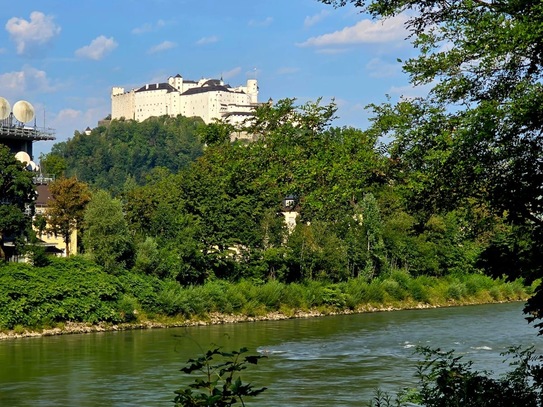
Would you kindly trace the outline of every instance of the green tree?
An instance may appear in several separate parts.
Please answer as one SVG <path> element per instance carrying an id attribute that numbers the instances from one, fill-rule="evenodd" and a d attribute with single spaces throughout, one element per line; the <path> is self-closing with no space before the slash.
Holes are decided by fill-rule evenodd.
<path id="1" fill-rule="evenodd" d="M 152 236 L 156 237 L 162 234 L 171 232 L 172 228 L 164 218 L 165 212 L 169 212 L 169 215 L 173 216 L 177 213 L 184 213 L 184 199 L 180 185 L 181 174 L 173 174 L 167 169 L 163 167 L 156 167 L 150 172 L 146 178 L 146 186 L 134 187 L 125 192 L 123 196 L 123 209 L 131 231 L 137 235 L 146 236 Z"/>
<path id="2" fill-rule="evenodd" d="M 27 235 L 31 222 L 32 205 L 36 195 L 35 188 L 33 182 L 33 173 L 29 172 L 24 169 L 24 164 L 17 160 L 7 147 L 0 145 L 0 260 L 5 259 L 4 245 L 6 237 L 18 238 L 22 238 Z"/>
<path id="3" fill-rule="evenodd" d="M 376 120 L 382 131 L 388 131 L 396 138 L 392 151 L 395 156 L 406 160 L 408 165 L 418 159 L 425 169 L 424 190 L 439 192 L 443 202 L 447 201 L 444 196 L 459 199 L 469 195 L 480 195 L 491 200 L 495 209 L 508 211 L 510 218 L 522 223 L 529 220 L 539 227 L 543 226 L 543 176 L 543 118 L 543 86 L 541 82 L 543 71 L 543 32 L 540 25 L 543 20 L 543 6 L 538 2 L 496 1 L 455 1 L 451 2 L 402 0 L 322 0 L 322 2 L 339 6 L 352 3 L 378 18 L 387 18 L 403 12 L 409 12 L 407 27 L 420 54 L 404 63 L 404 68 L 414 84 L 433 84 L 430 94 L 426 99 L 378 107 Z"/>
<path id="4" fill-rule="evenodd" d="M 160 258 L 159 254 L 158 245 L 155 239 L 151 237 L 147 237 L 146 239 L 136 245 L 136 254 L 134 268 L 135 271 L 145 274 L 150 274 L 155 273 L 159 266 L 160 262 Z"/>
<path id="5" fill-rule="evenodd" d="M 275 193 L 275 199 L 282 199 L 289 194 L 299 197 L 301 217 L 304 221 L 320 220 L 327 221 L 336 221 L 347 213 L 352 213 L 356 205 L 371 188 L 385 183 L 386 159 L 381 153 L 377 135 L 348 127 L 340 128 L 332 127 L 332 121 L 335 117 L 336 105 L 332 103 L 322 105 L 320 100 L 296 106 L 291 98 L 279 101 L 276 105 L 263 105 L 258 109 L 250 132 L 258 135 L 258 140 L 246 147 L 246 167 L 253 171 L 247 179 L 253 179 L 257 190 L 265 190 L 268 195 Z"/>
<path id="6" fill-rule="evenodd" d="M 230 136 L 234 129 L 232 125 L 222 122 L 218 121 L 216 122 L 207 124 L 197 128 L 197 134 L 200 138 L 203 143 L 209 146 L 210 145 L 222 144 L 230 142 Z"/>
<path id="7" fill-rule="evenodd" d="M 47 217 L 42 214 L 36 214 L 34 217 L 32 224 L 37 231 L 38 236 L 40 239 L 47 228 Z"/>
<path id="8" fill-rule="evenodd" d="M 113 272 L 131 265 L 134 251 L 132 236 L 129 231 L 127 223 L 124 216 L 120 200 L 112 198 L 108 192 L 104 191 L 99 191 L 94 193 L 84 212 L 84 225 L 83 244 L 86 252 L 89 253 L 96 262 L 104 267 L 106 271 Z"/>
<path id="9" fill-rule="evenodd" d="M 383 227 L 378 203 L 373 194 L 367 193 L 362 200 L 360 210 L 361 221 L 365 234 L 367 255 L 365 269 L 365 275 L 372 278 L 380 274 L 383 267 L 384 259 L 384 244 L 382 234 Z"/>
<path id="10" fill-rule="evenodd" d="M 66 160 L 62 156 L 53 153 L 45 154 L 40 155 L 40 164 L 42 173 L 46 175 L 54 178 L 58 178 L 64 175 L 67 168 Z"/>
<path id="11" fill-rule="evenodd" d="M 378 18 L 387 18 L 405 12 L 411 39 L 419 51 L 419 55 L 406 61 L 404 67 L 414 85 L 428 84 L 432 87 L 428 97 L 375 107 L 375 131 L 394 137 L 390 155 L 415 192 L 412 204 L 422 207 L 453 209 L 473 198 L 480 204 L 488 202 L 492 210 L 515 224 L 531 229 L 531 238 L 540 246 L 543 240 L 543 3 L 535 1 L 480 1 L 462 0 L 446 2 L 435 0 L 425 1 L 403 0 L 320 0 L 324 3 L 342 6 L 350 3 Z M 527 310 L 535 318 L 543 318 L 543 288 L 539 288 L 535 296 L 530 299 Z M 543 263 L 539 262 L 538 276 L 543 276 Z"/>
<path id="12" fill-rule="evenodd" d="M 69 178 L 61 178 L 49 184 L 49 190 L 52 198 L 46 211 L 49 225 L 49 230 L 53 233 L 62 237 L 65 244 L 66 256 L 70 256 L 70 251 L 71 235 L 73 231 L 79 229 L 83 221 L 84 211 L 91 197 L 87 184 L 79 181 L 74 177 Z"/>
<path id="13" fill-rule="evenodd" d="M 322 221 L 316 221 L 309 225 L 303 224 L 298 224 L 293 232 L 289 237 L 287 244 L 289 250 L 288 254 L 290 262 L 289 266 L 290 270 L 286 277 L 288 282 L 315 279 L 334 282 L 346 280 L 349 276 L 349 272 L 347 262 L 347 249 L 344 242 L 336 235 L 330 224 Z"/>

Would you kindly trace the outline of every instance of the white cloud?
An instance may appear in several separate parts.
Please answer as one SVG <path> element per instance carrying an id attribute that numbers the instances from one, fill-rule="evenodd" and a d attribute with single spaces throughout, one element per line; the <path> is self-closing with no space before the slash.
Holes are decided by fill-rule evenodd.
<path id="1" fill-rule="evenodd" d="M 47 76 L 46 72 L 26 65 L 21 71 L 17 71 L 0 74 L 0 89 L 2 89 L 2 97 L 12 97 L 21 98 L 24 94 L 32 92 L 34 93 L 41 92 L 52 92 L 56 89 L 51 84 Z"/>
<path id="2" fill-rule="evenodd" d="M 268 17 L 263 20 L 250 20 L 248 24 L 251 27 L 266 27 L 272 24 L 274 20 L 273 21 L 273 17 Z"/>
<path id="3" fill-rule="evenodd" d="M 37 52 L 59 34 L 61 30 L 60 26 L 56 25 L 52 16 L 46 16 L 43 12 L 35 11 L 30 14 L 30 21 L 16 17 L 9 19 L 5 26 L 6 29 L 10 35 L 11 39 L 15 42 L 17 50 L 17 54 L 31 56 Z"/>
<path id="4" fill-rule="evenodd" d="M 82 127 L 86 121 L 82 120 L 84 115 L 82 111 L 71 108 L 65 108 L 52 115 L 53 117 L 45 123 L 46 127 L 54 129 L 54 135 L 56 139 L 52 144 L 65 141 L 73 136 L 76 129 L 81 131 L 85 129 L 87 126 Z M 34 153 L 35 154 L 41 150 L 46 151 L 48 148 L 47 144 L 40 142 L 35 144 Z"/>
<path id="5" fill-rule="evenodd" d="M 320 54 L 324 54 L 331 55 L 340 54 L 348 51 L 348 49 L 344 48 L 321 48 L 323 49 L 318 49 L 316 52 Z"/>
<path id="6" fill-rule="evenodd" d="M 131 32 L 133 34 L 142 34 L 155 31 L 165 26 L 166 26 L 166 22 L 163 20 L 159 20 L 155 23 L 146 23 L 138 27 L 134 28 Z"/>
<path id="7" fill-rule="evenodd" d="M 222 73 L 222 78 L 225 79 L 229 79 L 234 77 L 240 74 L 242 70 L 242 68 L 240 67 L 236 67 L 228 71 Z"/>
<path id="8" fill-rule="evenodd" d="M 177 44 L 173 42 L 169 41 L 165 41 L 163 42 L 150 48 L 148 51 L 149 54 L 152 54 L 165 51 L 169 49 L 171 49 L 177 46 Z"/>
<path id="9" fill-rule="evenodd" d="M 401 64 L 399 63 L 394 64 L 386 62 L 378 58 L 373 58 L 367 63 L 365 67 L 369 72 L 369 76 L 375 78 L 382 78 L 391 77 L 396 75 L 401 72 Z"/>
<path id="10" fill-rule="evenodd" d="M 53 114 L 51 119 L 47 121 L 46 126 L 55 129 L 56 142 L 64 141 L 73 136 L 75 130 L 82 132 L 88 127 L 92 128 L 96 127 L 98 121 L 102 119 L 110 113 L 108 103 L 102 99 L 101 106 L 94 106 L 90 107 L 84 106 L 80 109 L 68 108 L 64 108 Z M 49 147 L 43 142 L 35 143 L 34 151 L 36 155 L 36 149 L 46 151 Z M 88 104 L 88 99 L 83 103 Z"/>
<path id="11" fill-rule="evenodd" d="M 64 122 L 68 121 L 70 122 L 80 118 L 82 116 L 82 112 L 78 110 L 67 108 L 69 109 L 65 109 L 61 110 L 55 118 L 55 122 Z"/>
<path id="12" fill-rule="evenodd" d="M 353 26 L 346 27 L 341 30 L 310 38 L 303 42 L 296 45 L 304 47 L 310 46 L 313 47 L 327 47 L 341 45 L 347 45 L 369 43 L 383 43 L 396 41 L 405 39 L 408 33 L 404 25 L 407 20 L 406 15 L 400 15 L 384 20 L 374 21 L 366 19 L 360 21 Z"/>
<path id="13" fill-rule="evenodd" d="M 80 48 L 74 52 L 77 57 L 96 60 L 100 60 L 107 54 L 114 50 L 118 45 L 113 37 L 107 38 L 102 35 L 95 39 L 88 45 Z"/>
<path id="14" fill-rule="evenodd" d="M 282 67 L 277 70 L 277 74 L 280 75 L 287 75 L 296 73 L 300 71 L 300 68 L 294 67 Z"/>
<path id="15" fill-rule="evenodd" d="M 0 48 L 0 54 L 3 54 L 7 52 L 8 51 L 4 48 Z"/>
<path id="16" fill-rule="evenodd" d="M 322 20 L 330 14 L 330 10 L 322 10 L 321 12 L 315 15 L 311 16 L 307 16 L 304 21 L 304 27 L 308 28 L 316 24 Z"/>
<path id="17" fill-rule="evenodd" d="M 153 31 L 153 24 L 149 23 L 146 23 L 142 25 L 133 29 L 132 29 L 131 33 L 134 34 L 141 34 Z"/>
<path id="18" fill-rule="evenodd" d="M 216 36 L 211 36 L 207 37 L 203 37 L 196 42 L 197 45 L 204 45 L 218 42 L 219 38 Z"/>

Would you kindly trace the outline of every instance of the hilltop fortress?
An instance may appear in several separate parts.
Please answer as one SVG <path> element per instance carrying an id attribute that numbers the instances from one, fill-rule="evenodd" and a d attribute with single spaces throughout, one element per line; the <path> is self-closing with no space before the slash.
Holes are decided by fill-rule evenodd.
<path id="1" fill-rule="evenodd" d="M 111 112 L 111 119 L 132 119 L 140 122 L 152 116 L 160 116 L 164 115 L 175 116 L 180 114 L 187 117 L 197 116 L 202 118 L 205 123 L 211 123 L 216 119 L 225 120 L 232 124 L 241 123 L 247 116 L 251 116 L 258 103 L 258 85 L 256 79 L 248 79 L 245 86 L 232 87 L 224 83 L 222 79 L 202 79 L 198 81 L 185 80 L 180 74 L 168 78 L 168 83 L 159 83 L 147 84 L 137 89 L 133 89 L 127 92 L 121 87 L 113 87 L 111 94 L 112 107 Z"/>

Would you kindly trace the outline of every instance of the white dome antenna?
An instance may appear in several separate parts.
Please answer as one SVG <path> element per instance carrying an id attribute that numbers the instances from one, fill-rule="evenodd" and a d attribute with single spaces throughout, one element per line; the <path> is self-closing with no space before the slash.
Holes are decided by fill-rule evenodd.
<path id="1" fill-rule="evenodd" d="M 24 151 L 20 151 L 15 154 L 15 158 L 21 162 L 24 163 L 28 164 L 27 165 L 31 163 L 31 159 L 28 153 Z"/>
<path id="2" fill-rule="evenodd" d="M 15 103 L 13 107 L 13 113 L 15 117 L 19 122 L 24 123 L 30 122 L 34 118 L 35 114 L 33 106 L 27 101 L 22 100 Z"/>
<path id="3" fill-rule="evenodd" d="M 1 97 L 0 98 L 0 120 L 3 120 L 10 116 L 11 111 L 11 107 L 9 103 L 5 98 Z"/>

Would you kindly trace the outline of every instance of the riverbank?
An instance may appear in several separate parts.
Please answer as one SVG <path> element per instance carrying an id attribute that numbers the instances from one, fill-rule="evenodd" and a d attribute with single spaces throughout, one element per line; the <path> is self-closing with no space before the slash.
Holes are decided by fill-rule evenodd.
<path id="1" fill-rule="evenodd" d="M 0 341 L 5 340 L 36 337 L 105 332 L 150 329 L 162 329 L 184 327 L 258 322 L 263 321 L 276 321 L 300 318 L 308 318 L 355 314 L 409 310 L 467 306 L 477 305 L 521 302 L 525 302 L 530 296 L 523 298 L 504 301 L 483 300 L 463 301 L 450 300 L 445 303 L 436 304 L 407 302 L 378 306 L 368 304 L 352 309 L 315 309 L 308 311 L 298 310 L 286 313 L 276 311 L 267 313 L 263 315 L 256 315 L 252 316 L 239 314 L 226 314 L 214 312 L 204 317 L 187 319 L 161 318 L 160 321 L 148 320 L 131 323 L 122 323 L 118 324 L 104 323 L 92 324 L 68 321 L 51 328 L 46 328 L 38 330 L 19 329 L 0 332 Z"/>
<path id="2" fill-rule="evenodd" d="M 115 275 L 108 274 L 94 264 L 78 257 L 53 266 L 37 268 L 22 264 L 10 264 L 2 267 L 0 275 L 0 338 L 10 338 L 117 330 L 157 328 L 300 318 L 341 314 L 518 301 L 525 301 L 535 290 L 537 283 L 528 285 L 521 279 L 511 281 L 496 279 L 477 273 L 440 276 L 413 276 L 403 270 L 395 270 L 371 279 L 359 277 L 336 283 L 312 280 L 288 283 L 277 281 L 240 280 L 235 282 L 213 279 L 201 285 L 183 286 L 174 280 L 162 280 L 155 276 L 126 272 Z"/>

